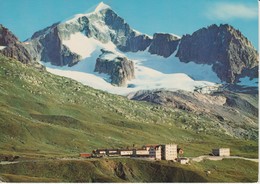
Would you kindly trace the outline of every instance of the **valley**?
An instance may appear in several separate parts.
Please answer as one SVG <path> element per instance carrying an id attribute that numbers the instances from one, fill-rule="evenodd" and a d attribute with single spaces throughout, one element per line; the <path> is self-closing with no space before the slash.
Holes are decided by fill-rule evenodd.
<path id="1" fill-rule="evenodd" d="M 146 143 L 155 143 L 159 142 L 166 143 L 173 142 L 185 149 L 185 156 L 190 157 L 208 154 L 213 147 L 230 147 L 233 155 L 251 158 L 258 158 L 258 140 L 242 139 L 231 136 L 218 126 L 218 120 L 210 118 L 202 114 L 198 114 L 177 109 L 166 108 L 162 106 L 144 102 L 132 101 L 124 97 L 103 92 L 83 85 L 73 80 L 51 74 L 43 70 L 36 69 L 32 66 L 27 66 L 15 60 L 1 56 L 0 60 L 1 64 L 0 70 L 1 84 L 1 98 L 0 102 L 1 112 L 1 134 L 0 138 L 1 142 L 0 149 L 2 155 L 12 155 L 27 159 L 46 159 L 64 157 L 70 157 L 77 158 L 80 152 L 88 152 L 99 147 L 110 147 L 119 148 L 128 145 L 142 145 Z M 30 174 L 26 174 L 17 170 L 10 172 L 11 166 L 0 166 L 1 177 L 8 178 L 13 181 L 80 181 L 76 179 L 57 179 L 57 177 Z M 46 164 L 64 164 L 70 167 L 75 167 L 76 172 L 79 163 L 85 165 L 87 161 L 73 162 L 67 161 L 42 161 Z M 122 182 L 122 180 L 106 177 L 99 181 L 115 181 Z M 37 167 L 26 163 L 18 163 L 22 168 L 31 167 Z M 193 123 L 192 128 L 188 129 L 182 126 L 186 123 Z M 193 181 L 207 181 L 202 178 L 195 180 L 196 176 L 194 176 Z M 152 181 L 143 179 L 128 180 L 129 181 Z M 133 166 L 133 172 L 137 172 L 138 169 Z M 185 180 L 180 179 L 179 181 L 190 181 L 186 178 Z M 230 181 L 224 179 L 216 181 Z M 176 181 L 178 180 L 165 180 L 164 181 Z M 250 163 L 250 161 L 241 161 L 246 162 Z M 139 178 L 143 178 L 142 174 Z"/>
<path id="2" fill-rule="evenodd" d="M 253 45 L 239 30 L 228 24 L 213 24 L 199 29 L 190 34 L 176 35 L 172 33 L 155 32 L 152 37 L 134 29 L 109 6 L 102 2 L 85 14 L 76 14 L 73 18 L 55 23 L 34 33 L 31 37 L 22 42 L 7 28 L 0 23 L 0 182 L 163 182 L 258 182 L 259 118 L 258 80 L 259 54 Z M 80 153 L 94 154 L 93 150 L 109 148 L 120 151 L 133 147 L 131 154 L 134 158 L 100 156 L 103 158 L 80 158 Z M 190 159 L 190 163 L 183 165 L 170 159 L 166 160 L 166 145 L 174 145 L 174 151 L 180 148 L 185 151 L 183 157 Z M 152 149 L 155 159 L 159 155 L 162 160 L 136 159 L 136 149 L 145 145 L 160 144 Z M 232 156 L 222 157 L 210 156 L 213 148 L 230 148 Z"/>

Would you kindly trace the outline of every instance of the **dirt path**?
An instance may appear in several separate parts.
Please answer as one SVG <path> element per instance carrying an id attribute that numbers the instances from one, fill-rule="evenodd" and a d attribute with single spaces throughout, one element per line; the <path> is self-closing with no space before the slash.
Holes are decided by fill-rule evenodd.
<path id="1" fill-rule="evenodd" d="M 0 165 L 2 165 L 15 164 L 19 162 L 17 161 L 12 161 L 14 162 L 8 161 L 0 161 Z"/>

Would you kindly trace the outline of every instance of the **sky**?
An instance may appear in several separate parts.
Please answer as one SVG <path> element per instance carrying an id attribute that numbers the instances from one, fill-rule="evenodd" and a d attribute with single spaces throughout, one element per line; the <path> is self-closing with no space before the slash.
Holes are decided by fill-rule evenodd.
<path id="1" fill-rule="evenodd" d="M 103 0 L 103 2 L 107 4 L 134 29 L 146 34 L 152 35 L 157 32 L 172 33 L 181 36 L 186 34 L 190 34 L 199 29 L 214 24 L 229 24 L 238 29 L 251 41 L 256 48 L 258 48 L 258 0 Z M 9 29 L 22 41 L 32 36 L 33 33 L 57 22 L 65 20 L 76 14 L 88 12 L 100 3 L 102 0 L 0 0 L 0 23 Z"/>

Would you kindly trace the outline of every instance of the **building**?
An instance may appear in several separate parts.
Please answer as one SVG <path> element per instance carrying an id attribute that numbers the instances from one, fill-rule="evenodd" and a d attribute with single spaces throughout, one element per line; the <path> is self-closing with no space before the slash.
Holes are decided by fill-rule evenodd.
<path id="1" fill-rule="evenodd" d="M 126 150 L 121 149 L 120 151 L 120 155 L 123 156 L 132 156 L 133 154 L 133 150 L 125 149 Z"/>
<path id="2" fill-rule="evenodd" d="M 109 148 L 103 149 L 99 149 L 93 150 L 93 154 L 95 157 L 112 156 L 122 156 L 139 157 L 152 159 L 159 160 L 174 160 L 177 158 L 177 154 L 179 150 L 177 152 L 177 145 L 175 144 L 168 144 L 164 145 L 158 144 L 148 144 L 146 145 L 145 145 L 141 148 L 137 148 L 127 149 L 129 148 L 123 149 L 113 149 Z"/>
<path id="3" fill-rule="evenodd" d="M 167 145 L 162 145 L 162 149 L 161 153 L 163 161 L 164 160 L 173 160 L 177 159 L 177 144 L 165 144 Z"/>
<path id="4" fill-rule="evenodd" d="M 96 149 L 98 150 L 93 150 L 94 155 L 95 154 L 102 155 L 106 155 L 107 153 L 107 149 Z"/>
<path id="5" fill-rule="evenodd" d="M 90 153 L 80 153 L 80 157 L 85 158 L 91 158 L 92 156 L 92 154 Z"/>
<path id="6" fill-rule="evenodd" d="M 218 148 L 216 149 L 212 149 L 212 152 L 213 156 L 230 156 L 230 148 Z"/>
<path id="7" fill-rule="evenodd" d="M 120 152 L 119 149 L 107 149 L 106 155 L 109 156 L 119 156 Z"/>
<path id="8" fill-rule="evenodd" d="M 178 158 L 177 160 L 179 163 L 185 165 L 183 164 L 188 164 L 189 163 L 189 159 L 187 158 Z"/>
<path id="9" fill-rule="evenodd" d="M 143 148 L 144 149 L 148 151 L 149 151 L 149 156 L 150 158 L 154 158 L 156 160 L 160 160 L 162 159 L 162 155 L 161 150 L 162 150 L 162 146 L 158 144 L 146 144 L 148 145 L 144 145 Z"/>

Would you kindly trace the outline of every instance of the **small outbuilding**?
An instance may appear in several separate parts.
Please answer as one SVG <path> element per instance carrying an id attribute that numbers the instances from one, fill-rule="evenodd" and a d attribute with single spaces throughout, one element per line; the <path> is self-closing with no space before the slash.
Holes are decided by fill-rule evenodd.
<path id="1" fill-rule="evenodd" d="M 218 148 L 216 149 L 212 149 L 212 152 L 213 156 L 230 156 L 230 148 Z"/>
<path id="2" fill-rule="evenodd" d="M 92 156 L 92 154 L 90 153 L 80 153 L 80 157 L 85 158 L 91 158 Z"/>
<path id="3" fill-rule="evenodd" d="M 182 158 L 178 158 L 177 161 L 181 164 L 188 164 L 189 163 L 189 159 L 188 158 L 180 157 Z"/>

